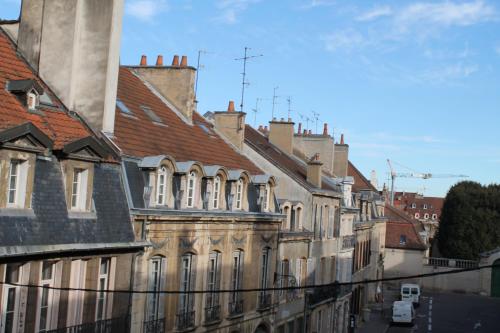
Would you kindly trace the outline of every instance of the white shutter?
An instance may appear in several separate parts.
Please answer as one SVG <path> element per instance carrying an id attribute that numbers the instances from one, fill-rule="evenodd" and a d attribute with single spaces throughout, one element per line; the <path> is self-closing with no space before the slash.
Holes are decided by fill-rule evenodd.
<path id="1" fill-rule="evenodd" d="M 59 314 L 59 308 L 60 290 L 54 289 L 53 291 L 52 300 L 51 319 L 49 327 L 54 330 L 57 327 Z M 55 288 L 61 288 L 63 263 L 62 261 L 58 261 L 54 266 L 54 277 L 53 279 Z"/>
<path id="2" fill-rule="evenodd" d="M 307 261 L 307 285 L 314 285 L 315 283 L 315 271 L 316 265 L 315 258 L 308 258 Z"/>
<path id="3" fill-rule="evenodd" d="M 110 266 L 108 276 L 108 289 L 110 290 L 114 290 L 115 285 L 116 267 L 116 257 L 111 257 L 110 262 Z M 108 319 L 112 318 L 113 300 L 113 293 L 109 292 L 108 294 L 107 292 L 106 317 L 104 318 Z"/>
<path id="4" fill-rule="evenodd" d="M 165 291 L 166 286 L 167 270 L 167 266 L 166 268 L 167 263 L 166 258 L 161 258 L 161 264 L 160 285 L 160 291 Z M 164 293 L 160 293 L 158 299 L 159 299 L 158 310 L 159 319 L 167 317 L 165 315 L 165 310 L 166 294 Z"/>

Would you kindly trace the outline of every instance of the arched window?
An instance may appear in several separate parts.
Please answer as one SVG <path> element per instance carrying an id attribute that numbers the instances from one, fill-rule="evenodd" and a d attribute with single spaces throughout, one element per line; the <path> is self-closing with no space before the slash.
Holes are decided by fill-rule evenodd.
<path id="1" fill-rule="evenodd" d="M 180 291 L 184 292 L 188 292 L 194 289 L 195 285 L 195 278 L 194 274 L 195 266 L 194 262 L 195 256 L 191 253 L 186 253 L 181 257 L 180 266 Z M 183 327 L 178 327 L 178 329 L 184 329 L 190 325 L 189 318 L 189 314 L 192 310 L 194 305 L 194 294 L 190 293 L 181 293 L 179 297 L 179 305 L 178 312 L 182 318 L 187 320 L 180 320 L 178 324 Z"/>
<path id="2" fill-rule="evenodd" d="M 290 225 L 291 221 L 290 220 L 290 207 L 288 206 L 284 206 L 283 210 L 283 214 L 286 215 L 286 218 L 282 227 L 283 229 L 287 230 L 291 230 Z"/>
<path id="3" fill-rule="evenodd" d="M 269 210 L 270 196 L 270 192 L 271 188 L 269 183 L 265 185 L 265 186 L 263 198 L 263 204 L 262 202 L 263 211 L 267 211 Z"/>
<path id="4" fill-rule="evenodd" d="M 300 231 L 303 228 L 302 223 L 302 209 L 301 207 L 297 207 L 295 217 L 296 215 L 296 220 L 295 227 L 299 229 Z"/>
<path id="5" fill-rule="evenodd" d="M 219 207 L 220 198 L 221 188 L 221 178 L 220 176 L 216 176 L 214 180 L 213 189 L 213 207 L 214 209 L 218 209 Z"/>
<path id="6" fill-rule="evenodd" d="M 415 218 L 417 219 L 421 218 L 420 217 L 419 213 L 415 213 Z"/>
<path id="7" fill-rule="evenodd" d="M 166 167 L 162 166 L 159 170 L 158 172 L 157 179 L 157 199 L 156 201 L 157 205 L 166 205 L 167 199 L 167 190 L 168 172 Z"/>
<path id="8" fill-rule="evenodd" d="M 243 179 L 240 178 L 237 182 L 236 185 L 236 201 L 235 205 L 236 209 L 242 209 L 243 195 L 243 190 L 244 184 Z"/>
<path id="9" fill-rule="evenodd" d="M 237 290 L 241 289 L 242 282 L 243 276 L 243 266 L 244 252 L 239 249 L 233 252 L 232 260 L 231 285 L 231 290 Z M 243 311 L 242 304 L 242 294 L 236 291 L 232 291 L 230 295 L 229 309 L 230 315 L 240 315 Z"/>
<path id="10" fill-rule="evenodd" d="M 209 255 L 209 259 L 207 273 L 207 290 L 210 292 L 206 294 L 206 319 L 205 317 L 206 322 L 211 322 L 220 319 L 219 304 L 219 296 L 221 273 L 221 253 L 217 251 L 212 251 Z"/>
<path id="11" fill-rule="evenodd" d="M 429 214 L 427 213 L 425 214 L 424 215 L 424 219 L 429 219 Z"/>
<path id="12" fill-rule="evenodd" d="M 186 195 L 187 201 L 186 205 L 189 209 L 194 207 L 195 200 L 196 182 L 197 175 L 195 171 L 191 171 L 189 175 L 188 174 L 187 187 L 187 197 Z"/>
<path id="13" fill-rule="evenodd" d="M 147 294 L 147 312 L 146 321 L 155 321 L 164 317 L 165 295 L 157 292 L 162 290 L 164 285 L 164 278 L 166 271 L 165 258 L 158 256 L 153 256 L 149 261 L 148 286 L 148 291 L 152 292 Z"/>

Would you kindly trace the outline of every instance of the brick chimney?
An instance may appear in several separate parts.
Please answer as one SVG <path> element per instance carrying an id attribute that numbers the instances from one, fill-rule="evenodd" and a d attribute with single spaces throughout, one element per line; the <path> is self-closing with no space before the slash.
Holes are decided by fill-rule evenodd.
<path id="1" fill-rule="evenodd" d="M 169 102 L 190 122 L 192 121 L 192 115 L 196 108 L 194 89 L 196 70 L 194 67 L 188 66 L 188 59 L 183 55 L 179 64 L 179 55 L 174 55 L 171 66 L 162 66 L 163 62 L 163 58 L 160 54 L 155 66 L 142 65 L 136 66 L 129 66 L 134 72 L 151 85 Z"/>
<path id="2" fill-rule="evenodd" d="M 53 0 L 49 1 L 31 0 L 23 0 L 22 4 L 18 38 L 18 50 L 46 83 L 51 87 L 67 107 L 81 115 L 95 130 L 113 134 L 118 80 L 120 45 L 124 0 L 81 1 L 77 0 Z"/>
<path id="3" fill-rule="evenodd" d="M 344 135 L 342 133 L 341 137 L 340 142 L 335 144 L 334 157 L 334 174 L 338 177 L 347 177 L 348 161 L 349 146 L 345 143 L 344 139 Z"/>
<path id="4" fill-rule="evenodd" d="M 279 121 L 275 119 L 270 122 L 269 137 L 269 142 L 277 147 L 284 152 L 290 155 L 293 153 L 294 124 L 290 118 L 286 121 L 282 118 Z"/>
<path id="5" fill-rule="evenodd" d="M 215 125 L 216 129 L 220 132 L 235 146 L 240 150 L 243 148 L 244 137 L 245 123 L 245 117 L 246 113 L 235 111 L 234 101 L 229 101 L 227 111 L 218 111 L 214 112 L 214 117 Z"/>
<path id="6" fill-rule="evenodd" d="M 318 152 L 312 156 L 312 158 L 308 161 L 307 166 L 307 181 L 317 188 L 321 188 L 322 180 L 322 165 L 323 165 L 320 160 L 320 156 Z"/>

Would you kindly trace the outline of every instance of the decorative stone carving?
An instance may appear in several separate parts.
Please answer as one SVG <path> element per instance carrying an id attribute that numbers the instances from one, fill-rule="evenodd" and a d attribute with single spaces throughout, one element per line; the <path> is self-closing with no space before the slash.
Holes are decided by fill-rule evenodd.
<path id="1" fill-rule="evenodd" d="M 245 244 L 246 242 L 246 235 L 244 235 L 240 237 L 242 238 L 238 238 L 235 236 L 232 237 L 232 243 L 237 246 L 241 246 Z"/>
<path id="2" fill-rule="evenodd" d="M 274 236 L 272 235 L 261 235 L 261 238 L 264 243 L 269 243 L 273 240 Z"/>
<path id="3" fill-rule="evenodd" d="M 198 238 L 193 238 L 181 237 L 179 240 L 179 247 L 183 249 L 192 249 Z"/>

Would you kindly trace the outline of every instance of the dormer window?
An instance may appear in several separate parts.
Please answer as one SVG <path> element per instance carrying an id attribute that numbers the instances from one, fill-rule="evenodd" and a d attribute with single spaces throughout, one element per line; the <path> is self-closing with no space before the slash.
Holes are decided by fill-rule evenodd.
<path id="1" fill-rule="evenodd" d="M 236 197 L 235 208 L 238 209 L 242 209 L 243 195 L 243 186 L 244 184 L 242 179 L 241 178 L 237 181 L 236 186 Z"/>
<path id="2" fill-rule="evenodd" d="M 262 206 L 264 211 L 268 211 L 269 209 L 270 191 L 271 189 L 269 184 L 266 184 L 264 189 Z"/>
<path id="3" fill-rule="evenodd" d="M 420 214 L 419 213 L 415 213 L 415 218 L 418 219 L 420 218 Z"/>
<path id="4" fill-rule="evenodd" d="M 30 111 L 32 111 L 36 110 L 39 104 L 39 96 L 36 92 L 35 90 L 32 90 L 27 93 L 27 106 Z"/>
<path id="5" fill-rule="evenodd" d="M 406 235 L 400 235 L 400 245 L 406 245 L 407 241 L 407 239 Z"/>
<path id="6" fill-rule="evenodd" d="M 88 170 L 79 168 L 75 168 L 73 172 L 71 192 L 71 210 L 83 211 L 87 210 L 87 192 L 88 174 Z"/>
<path id="7" fill-rule="evenodd" d="M 26 190 L 27 168 L 27 162 L 22 160 L 16 159 L 12 159 L 10 163 L 8 180 L 7 207 L 24 207 L 24 202 Z"/>
<path id="8" fill-rule="evenodd" d="M 437 218 L 437 214 L 432 214 L 432 220 L 436 220 Z"/>
<path id="9" fill-rule="evenodd" d="M 194 207 L 195 198 L 196 182 L 197 176 L 195 171 L 191 171 L 188 176 L 187 183 L 187 188 L 186 205 L 189 209 Z"/>
<path id="10" fill-rule="evenodd" d="M 156 203 L 161 206 L 166 205 L 167 195 L 167 188 L 168 172 L 166 167 L 164 166 L 163 166 L 159 169 L 158 173 L 157 182 L 157 194 L 156 199 L 157 197 Z"/>
<path id="11" fill-rule="evenodd" d="M 218 209 L 220 204 L 221 183 L 221 178 L 219 175 L 214 178 L 213 189 L 213 207 L 214 209 Z"/>
<path id="12" fill-rule="evenodd" d="M 428 209 L 428 205 L 426 204 L 424 204 L 423 207 L 423 209 Z"/>
<path id="13" fill-rule="evenodd" d="M 14 94 L 27 106 L 28 110 L 32 111 L 36 110 L 39 104 L 39 100 L 40 96 L 44 93 L 43 89 L 35 80 L 29 79 L 23 80 L 14 80 L 8 81 L 6 85 L 6 89 L 10 92 Z"/>
<path id="14" fill-rule="evenodd" d="M 412 203 L 411 206 L 412 209 L 416 209 L 416 203 Z"/>

